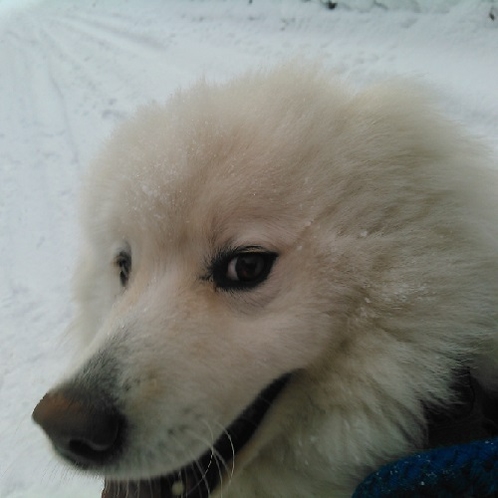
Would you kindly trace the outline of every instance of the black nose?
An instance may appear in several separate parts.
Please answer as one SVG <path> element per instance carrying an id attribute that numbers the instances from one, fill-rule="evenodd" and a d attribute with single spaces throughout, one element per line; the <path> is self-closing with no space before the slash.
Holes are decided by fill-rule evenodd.
<path id="1" fill-rule="evenodd" d="M 124 419 L 112 405 L 100 400 L 89 401 L 87 396 L 83 396 L 75 390 L 60 389 L 47 393 L 34 409 L 33 416 L 34 421 L 42 427 L 58 452 L 76 465 L 86 468 L 91 467 L 97 467 L 111 460 L 116 454 L 121 446 L 124 426 Z"/>

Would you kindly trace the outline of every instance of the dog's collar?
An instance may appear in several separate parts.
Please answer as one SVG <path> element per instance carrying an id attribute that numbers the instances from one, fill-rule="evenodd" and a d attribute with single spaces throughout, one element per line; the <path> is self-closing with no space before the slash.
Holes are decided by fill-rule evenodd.
<path id="1" fill-rule="evenodd" d="M 426 449 L 465 443 L 498 435 L 498 400 L 490 397 L 471 374 L 468 368 L 457 376 L 454 385 L 454 390 L 456 397 L 456 402 L 445 409 L 427 409 L 426 415 L 429 422 L 427 444 Z"/>

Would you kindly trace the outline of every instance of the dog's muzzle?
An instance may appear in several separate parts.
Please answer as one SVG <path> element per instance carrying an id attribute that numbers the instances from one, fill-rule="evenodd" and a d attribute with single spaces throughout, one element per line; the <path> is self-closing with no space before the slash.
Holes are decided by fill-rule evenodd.
<path id="1" fill-rule="evenodd" d="M 46 433 L 58 453 L 79 468 L 98 472 L 99 468 L 119 458 L 119 455 L 126 451 L 126 419 L 115 409 L 114 404 L 104 399 L 92 400 L 82 391 L 66 386 L 46 394 L 33 411 L 33 419 Z M 253 436 L 273 403 L 289 381 L 291 374 L 285 374 L 263 389 L 253 402 L 225 429 L 215 444 L 198 458 L 187 465 L 167 475 L 132 481 L 120 480 L 106 480 L 102 498 L 206 498 L 232 474 L 237 454 Z"/>

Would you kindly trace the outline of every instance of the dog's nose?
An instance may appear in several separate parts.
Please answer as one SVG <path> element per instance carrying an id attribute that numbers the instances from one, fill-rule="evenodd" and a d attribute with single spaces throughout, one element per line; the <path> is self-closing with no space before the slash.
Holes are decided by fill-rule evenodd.
<path id="1" fill-rule="evenodd" d="M 112 406 L 97 402 L 89 403 L 83 396 L 80 400 L 73 392 L 55 391 L 47 393 L 34 409 L 33 416 L 34 421 L 42 427 L 59 453 L 77 465 L 84 467 L 100 465 L 107 461 L 116 453 L 119 448 L 123 427 L 123 417 Z"/>

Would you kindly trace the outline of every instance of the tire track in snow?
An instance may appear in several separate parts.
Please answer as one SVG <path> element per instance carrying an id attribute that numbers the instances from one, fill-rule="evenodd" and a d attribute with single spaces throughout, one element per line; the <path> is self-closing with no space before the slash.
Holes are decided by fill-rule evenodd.
<path id="1" fill-rule="evenodd" d="M 96 58 L 104 60 L 103 69 L 107 72 L 111 68 L 134 89 L 132 100 L 143 104 L 145 94 L 151 96 L 156 100 L 163 101 L 180 85 L 191 81 L 192 68 L 196 68 L 198 75 L 210 73 L 218 78 L 222 74 L 230 75 L 236 72 L 238 67 L 246 67 L 254 64 L 258 60 L 253 52 L 241 52 L 239 47 L 233 45 L 233 38 L 218 40 L 216 35 L 219 31 L 219 23 L 193 23 L 187 18 L 181 23 L 177 17 L 174 23 L 163 22 L 157 23 L 156 17 L 141 19 L 140 24 L 133 18 L 129 18 L 117 13 L 96 16 L 93 11 L 76 14 L 72 12 L 58 18 L 57 22 L 62 24 L 74 34 L 80 32 L 78 36 L 80 48 L 86 45 L 85 51 L 93 50 Z M 130 70 L 136 63 L 142 70 L 139 74 Z M 177 82 L 174 86 L 169 86 L 171 81 Z M 213 67 L 217 68 L 216 74 L 212 72 Z M 140 28 L 134 28 L 136 23 Z"/>
<path id="2" fill-rule="evenodd" d="M 24 274 L 17 277 L 21 280 L 31 280 L 38 275 L 42 276 L 45 272 L 33 254 L 34 249 L 38 250 L 45 243 L 55 239 L 60 228 L 59 220 L 61 212 L 57 205 L 61 191 L 67 188 L 67 179 L 63 171 L 56 171 L 61 159 L 66 160 L 64 153 L 71 149 L 71 144 L 67 140 L 63 105 L 58 101 L 50 81 L 50 74 L 45 55 L 41 50 L 38 41 L 38 24 L 30 20 L 15 24 L 19 33 L 29 33 L 25 46 L 17 46 L 11 85 L 13 89 L 18 86 L 13 95 L 17 96 L 13 109 L 19 118 L 12 120 L 11 150 L 16 150 L 16 156 L 8 159 L 14 167 L 17 201 L 22 200 L 11 207 L 22 212 L 17 213 L 20 224 L 19 228 L 26 234 L 17 240 L 17 258 L 20 252 L 25 262 Z M 48 255 L 55 265 L 57 257 Z M 74 162 L 74 158 L 70 152 L 70 161 Z M 26 129 L 33 131 L 27 135 Z"/>
<path id="3" fill-rule="evenodd" d="M 7 50 L 2 53 L 2 67 L 7 69 L 3 75 L 0 105 L 6 112 L 3 135 L 6 151 L 1 160 L 1 197 L 2 201 L 1 224 L 2 236 L 0 250 L 2 273 L 0 288 L 0 308 L 3 318 L 2 334 L 4 349 L 10 353 L 2 356 L 4 386 L 0 392 L 2 400 L 16 403 L 17 397 L 22 404 L 29 396 L 28 392 L 20 394 L 11 374 L 22 365 L 31 366 L 26 373 L 28 377 L 44 348 L 26 348 L 18 335 L 23 332 L 37 338 L 50 336 L 60 328 L 68 309 L 67 300 L 61 306 L 57 299 L 67 291 L 59 268 L 64 259 L 63 242 L 64 221 L 67 216 L 65 197 L 69 191 L 72 175 L 66 175 L 60 164 L 67 145 L 64 134 L 65 127 L 59 107 L 53 93 L 46 61 L 38 43 L 38 19 L 30 19 L 19 16 L 9 28 Z"/>
<path id="4" fill-rule="evenodd" d="M 105 33 L 107 38 L 113 40 L 116 45 L 125 45 L 129 47 L 131 52 L 140 47 L 140 54 L 156 52 L 163 53 L 165 49 L 169 48 L 167 40 L 161 40 L 158 32 L 153 36 L 148 33 L 144 33 L 143 27 L 138 31 L 134 29 L 131 19 L 126 18 L 118 19 L 116 15 L 98 16 L 83 13 L 75 14 L 65 16 L 64 20 L 82 28 L 86 27 L 89 32 L 99 33 Z M 165 31 L 163 28 L 163 35 Z"/>
<path id="5" fill-rule="evenodd" d="M 117 100 L 114 96 L 123 86 L 123 81 L 111 72 L 104 78 L 91 68 L 95 61 L 89 64 L 89 55 L 76 56 L 76 46 L 67 47 L 67 39 L 51 30 L 44 32 L 45 42 L 52 58 L 57 58 L 59 83 L 59 87 L 73 86 L 73 93 L 78 93 L 78 98 L 73 103 L 71 112 L 88 118 L 94 125 L 98 125 L 101 119 L 112 118 L 113 121 L 122 121 L 128 114 L 127 110 L 116 107 Z M 81 143 L 81 136 L 78 137 L 79 147 L 84 149 L 84 143 Z M 102 136 L 106 135 L 103 129 Z"/>
<path id="6" fill-rule="evenodd" d="M 196 52 L 189 47 L 181 46 L 177 42 L 175 33 L 162 34 L 158 42 L 150 42 L 150 36 L 128 35 L 112 24 L 108 25 L 105 21 L 71 16 L 62 16 L 56 21 L 61 29 L 65 30 L 65 37 L 77 44 L 80 50 L 91 55 L 91 68 L 120 81 L 119 97 L 133 103 L 135 107 L 150 100 L 152 96 L 158 100 L 164 100 L 177 86 L 167 86 L 172 81 L 186 81 L 190 73 L 189 68 L 193 65 L 202 65 L 202 57 L 191 56 Z M 142 68 L 139 74 L 134 70 L 137 66 Z M 170 54 L 174 54 L 173 61 Z"/>
<path id="7" fill-rule="evenodd" d="M 123 49 L 119 43 L 114 45 L 106 40 L 101 39 L 62 18 L 52 21 L 52 29 L 45 34 L 51 39 L 50 43 L 53 55 L 58 54 L 61 60 L 59 61 L 61 75 L 68 83 L 72 83 L 81 100 L 82 108 L 88 109 L 89 100 L 93 101 L 91 106 L 106 107 L 118 100 L 130 110 L 135 107 L 138 95 L 142 93 L 141 74 L 138 83 L 131 67 L 136 61 L 143 60 L 144 56 L 133 55 L 128 49 Z M 127 60 L 128 64 L 122 62 Z"/>
<path id="8" fill-rule="evenodd" d="M 0 456 L 0 496 L 8 496 L 21 476 L 28 474 L 36 475 L 45 470 L 29 466 L 30 447 L 31 439 L 21 438 L 35 432 L 29 421 L 30 410 L 39 393 L 37 387 L 42 383 L 50 362 L 57 361 L 56 337 L 67 318 L 68 308 L 60 265 L 64 263 L 64 221 L 67 216 L 66 199 L 74 173 L 69 174 L 61 164 L 70 149 L 66 140 L 62 110 L 50 82 L 50 74 L 39 39 L 39 30 L 44 21 L 43 17 L 18 14 L 4 24 L 2 52 L 0 58 L 2 70 L 0 100 L 2 112 L 1 134 L 2 138 L 1 171 L 1 239 L 0 252 L 2 277 L 0 281 L 0 312 L 2 316 L 2 337 L 3 351 L 0 372 L 1 383 L 0 402 L 5 409 L 1 411 L 0 422 L 2 449 Z M 9 449 L 16 448 L 16 456 L 9 453 Z"/>

